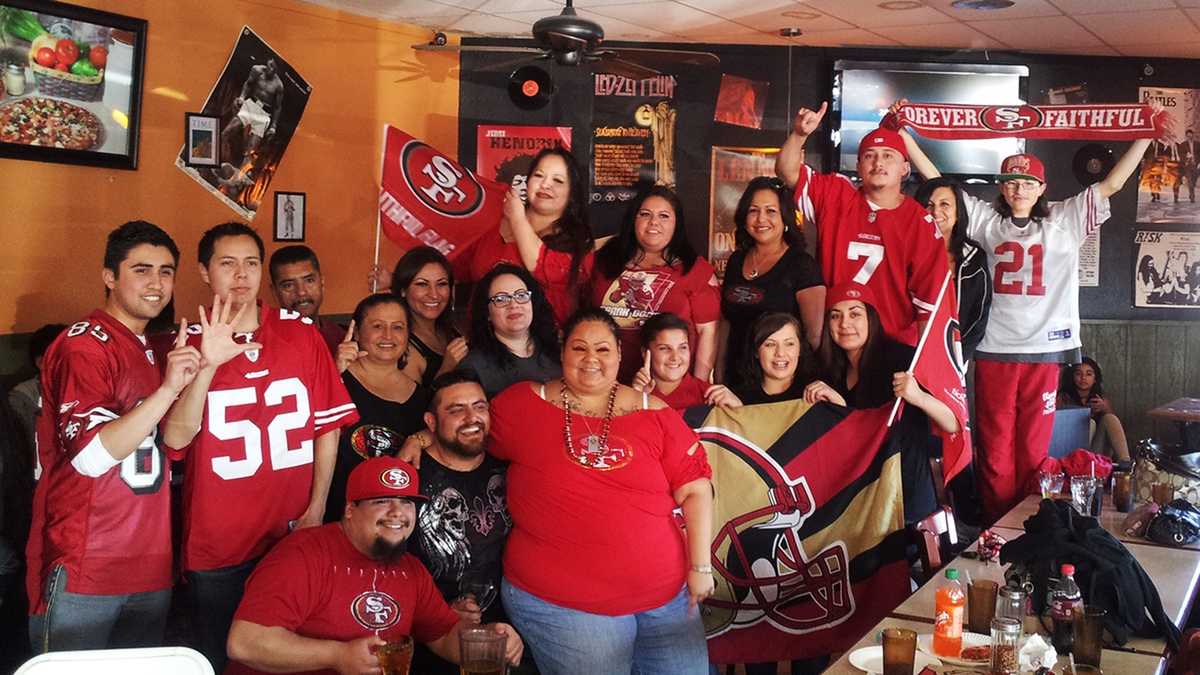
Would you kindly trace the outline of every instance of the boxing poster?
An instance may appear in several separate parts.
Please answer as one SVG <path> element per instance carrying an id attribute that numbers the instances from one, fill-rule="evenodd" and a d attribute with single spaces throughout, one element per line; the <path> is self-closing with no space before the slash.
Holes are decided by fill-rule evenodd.
<path id="1" fill-rule="evenodd" d="M 708 257 L 719 279 L 723 279 L 728 260 L 735 248 L 735 229 L 734 216 L 737 204 L 748 182 L 758 176 L 774 176 L 774 163 L 778 148 L 746 148 L 713 146 L 711 154 L 709 238 L 708 243 Z"/>
<path id="2" fill-rule="evenodd" d="M 1200 175 L 1200 89 L 1140 87 L 1139 98 L 1142 102 L 1157 101 L 1162 105 L 1169 119 L 1167 134 L 1152 143 L 1143 156 L 1138 193 L 1137 221 L 1143 223 L 1200 223 L 1200 206 L 1196 201 L 1197 180 Z"/>
<path id="3" fill-rule="evenodd" d="M 561 147 L 571 150 L 572 127 L 554 127 L 499 125 L 478 125 L 477 132 L 476 175 L 493 180 L 516 189 L 523 200 L 526 195 L 526 182 L 534 157 L 545 148 Z"/>
<path id="4" fill-rule="evenodd" d="M 590 195 L 592 222 L 614 228 L 641 186 L 654 184 L 675 188 L 675 136 L 678 113 L 674 100 L 676 81 L 673 76 L 663 75 L 637 80 L 614 74 L 597 73 L 594 77 L 592 159 L 592 191 Z M 598 236 L 613 233 L 597 231 Z"/>
<path id="5" fill-rule="evenodd" d="M 1134 307 L 1200 310 L 1200 232 L 1174 232 L 1140 229 L 1135 231 Z"/>
<path id="6" fill-rule="evenodd" d="M 299 124 L 311 92 L 311 87 L 293 67 L 247 26 L 244 26 L 224 68 L 199 113 L 220 118 L 221 165 L 214 167 L 189 167 L 184 164 L 186 147 L 182 148 L 175 164 L 246 221 L 252 222 L 266 195 L 272 178 Z"/>

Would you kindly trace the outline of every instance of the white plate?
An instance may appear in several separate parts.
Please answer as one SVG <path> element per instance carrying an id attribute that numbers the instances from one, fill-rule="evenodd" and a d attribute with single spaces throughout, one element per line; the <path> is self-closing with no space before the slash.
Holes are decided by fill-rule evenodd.
<path id="1" fill-rule="evenodd" d="M 938 658 L 946 664 L 966 666 L 972 666 L 989 665 L 990 660 L 975 661 L 967 660 L 956 657 L 951 657 L 935 654 L 932 648 L 932 634 L 919 634 L 917 640 L 917 650 Z M 966 648 L 986 645 L 990 645 L 990 636 L 969 632 L 963 632 L 962 648 Z"/>
<path id="2" fill-rule="evenodd" d="M 855 667 L 866 672 L 878 675 L 883 672 L 883 650 L 882 646 L 862 647 L 850 653 L 848 657 L 849 662 Z M 918 673 L 927 666 L 941 666 L 941 661 L 919 650 L 915 654 L 913 674 Z"/>

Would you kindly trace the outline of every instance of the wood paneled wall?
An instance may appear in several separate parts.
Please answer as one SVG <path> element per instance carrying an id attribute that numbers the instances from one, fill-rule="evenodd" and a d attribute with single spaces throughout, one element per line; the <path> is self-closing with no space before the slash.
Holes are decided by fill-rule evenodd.
<path id="1" fill-rule="evenodd" d="M 1200 397 L 1200 322 L 1133 321 L 1084 320 L 1082 324 L 1083 353 L 1097 361 L 1102 370 L 1106 394 L 1125 427 L 1131 446 L 1141 439 L 1152 435 L 1165 442 L 1177 442 L 1180 436 L 1176 425 L 1153 420 L 1145 414 L 1150 408 L 1183 396 Z"/>

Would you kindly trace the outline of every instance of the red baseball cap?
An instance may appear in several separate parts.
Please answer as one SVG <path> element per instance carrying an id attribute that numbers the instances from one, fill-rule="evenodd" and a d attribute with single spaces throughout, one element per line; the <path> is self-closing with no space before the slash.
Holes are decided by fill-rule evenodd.
<path id="1" fill-rule="evenodd" d="M 854 282 L 845 282 L 834 286 L 827 291 L 825 307 L 827 311 L 841 301 L 853 300 L 860 301 L 875 308 L 875 299 L 873 293 L 867 286 Z"/>
<path id="2" fill-rule="evenodd" d="M 1001 182 L 1012 180 L 1035 180 L 1041 183 L 1045 183 L 1045 172 L 1043 163 L 1034 155 L 1027 153 L 1023 153 L 1009 156 L 1003 160 L 998 178 Z"/>
<path id="3" fill-rule="evenodd" d="M 858 155 L 860 158 L 867 149 L 877 147 L 883 147 L 892 149 L 898 152 L 907 161 L 908 157 L 903 139 L 897 131 L 880 127 L 874 130 L 864 136 L 859 145 L 858 150 Z"/>
<path id="4" fill-rule="evenodd" d="M 419 492 L 419 478 L 416 470 L 408 463 L 393 457 L 384 456 L 369 459 L 361 463 L 353 469 L 347 481 L 346 500 L 350 502 L 383 497 L 395 497 L 418 500 L 429 499 Z"/>

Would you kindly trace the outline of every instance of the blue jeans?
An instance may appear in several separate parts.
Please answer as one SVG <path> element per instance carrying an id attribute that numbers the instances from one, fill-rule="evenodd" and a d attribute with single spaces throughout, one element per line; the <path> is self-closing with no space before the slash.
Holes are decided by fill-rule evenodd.
<path id="1" fill-rule="evenodd" d="M 660 607 L 634 614 L 615 616 L 593 614 L 551 604 L 514 586 L 504 578 L 501 591 L 504 605 L 514 625 L 532 651 L 538 669 L 544 675 L 575 675 L 579 673 L 622 675 L 709 675 L 709 666 L 704 629 L 698 610 L 688 610 L 688 597 L 686 589 Z"/>
<path id="2" fill-rule="evenodd" d="M 193 612 L 195 639 L 194 647 L 204 655 L 212 665 L 215 673 L 223 673 L 227 661 L 226 642 L 233 617 L 244 593 L 245 583 L 259 560 L 255 559 L 233 566 L 214 570 L 185 572 L 188 598 Z"/>
<path id="3" fill-rule="evenodd" d="M 29 622 L 30 640 L 36 654 L 54 651 L 161 646 L 171 595 L 171 589 L 121 595 L 86 595 L 66 591 L 68 571 L 61 565 L 51 571 L 44 590 L 47 600 L 47 610 L 45 614 L 31 616 Z"/>

